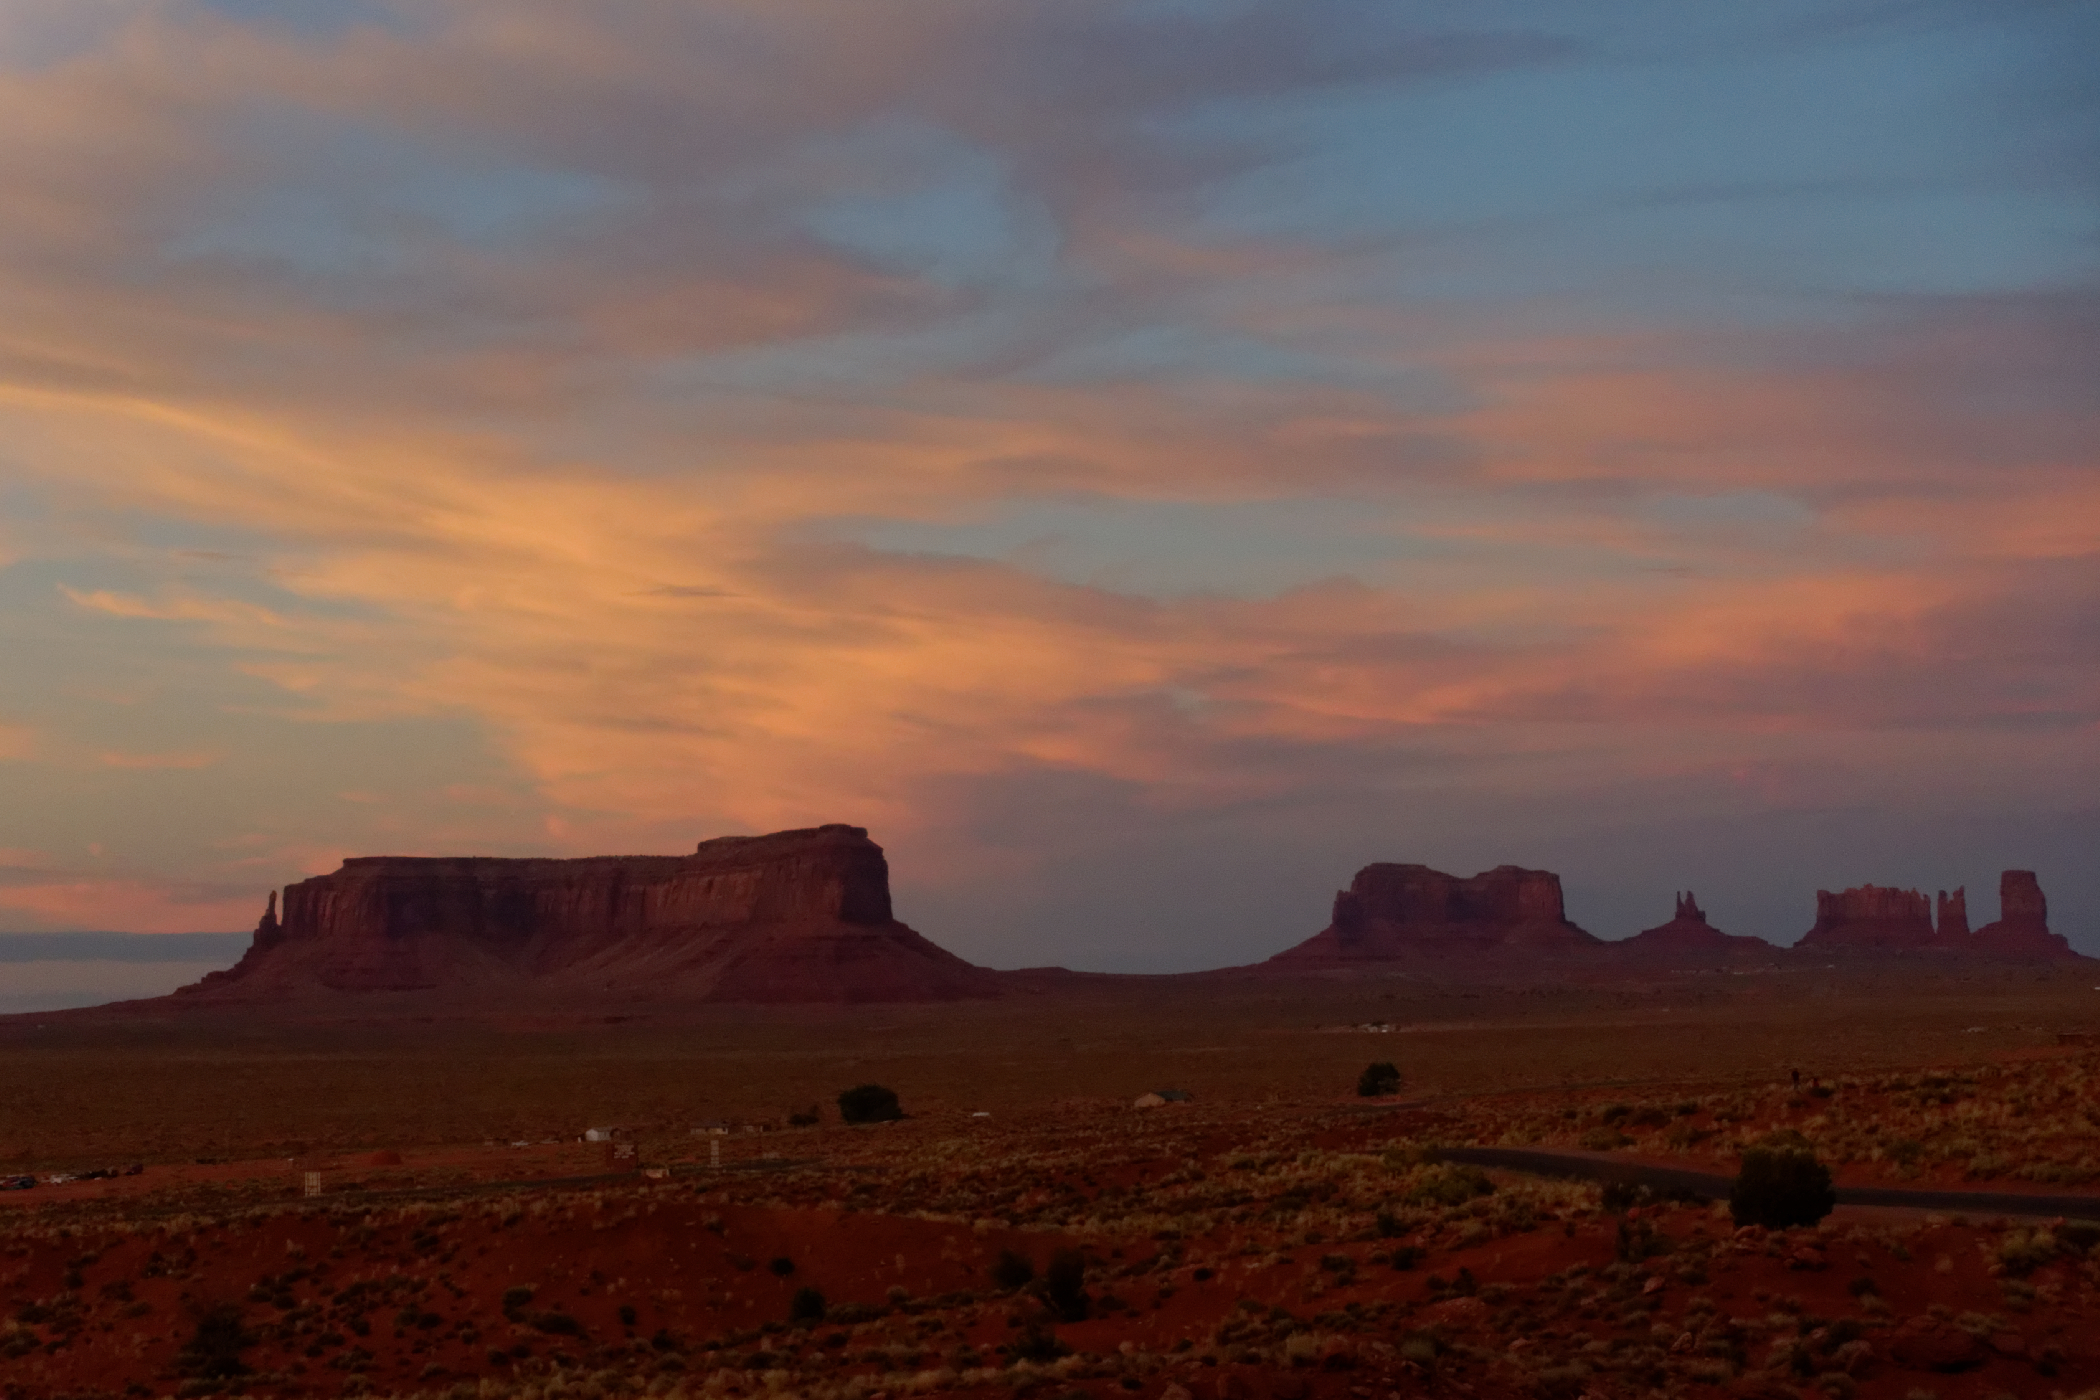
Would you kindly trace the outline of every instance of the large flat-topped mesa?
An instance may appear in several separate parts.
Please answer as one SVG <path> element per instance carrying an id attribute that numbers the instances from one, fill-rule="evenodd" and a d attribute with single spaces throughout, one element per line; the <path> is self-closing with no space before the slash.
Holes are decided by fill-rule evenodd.
<path id="1" fill-rule="evenodd" d="M 1378 863 L 1360 869 L 1349 888 L 1336 894 L 1330 925 L 1310 939 L 1269 959 L 1269 966 L 1346 965 L 1421 958 L 1452 959 L 1487 954 L 1532 955 L 1595 950 L 1600 941 L 1567 919 L 1558 875 L 1507 865 L 1464 879 L 1419 865 Z"/>
<path id="2" fill-rule="evenodd" d="M 760 1002 L 923 1001 L 992 994 L 995 978 L 926 940 L 893 917 L 885 856 L 862 827 L 831 825 L 751 837 L 723 837 L 701 843 L 692 855 L 524 859 L 481 857 L 364 857 L 285 889 L 281 922 L 272 905 L 242 963 L 187 990 L 191 996 L 240 999 L 320 991 L 350 992 L 450 989 L 466 994 L 536 989 L 657 1000 Z"/>
<path id="3" fill-rule="evenodd" d="M 1836 892 L 1817 890 L 1817 922 L 1796 946 L 1815 950 L 1858 949 L 1896 950 L 1929 948 L 1934 942 L 1932 902 L 1921 891 L 1867 885 Z"/>

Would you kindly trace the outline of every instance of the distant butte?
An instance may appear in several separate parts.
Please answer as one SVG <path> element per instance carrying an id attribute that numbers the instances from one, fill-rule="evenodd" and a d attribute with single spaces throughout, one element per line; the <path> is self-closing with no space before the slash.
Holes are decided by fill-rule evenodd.
<path id="1" fill-rule="evenodd" d="M 1934 941 L 1931 903 L 1922 892 L 1869 884 L 1835 893 L 1817 890 L 1817 922 L 1797 945 L 1804 950 L 1866 950 L 1899 951 L 1930 948 Z"/>
<path id="2" fill-rule="evenodd" d="M 724 837 L 702 842 L 692 855 L 545 859 L 378 857 L 347 859 L 338 871 L 288 886 L 279 919 L 274 896 L 242 961 L 175 994 L 192 1003 L 248 1003 L 378 992 L 450 992 L 483 1007 L 492 996 L 546 994 L 587 1001 L 778 1003 L 928 1002 L 997 995 L 998 976 L 941 949 L 893 917 L 885 856 L 860 826 L 828 825 L 751 837 Z"/>
<path id="3" fill-rule="evenodd" d="M 1970 940 L 1977 950 L 1993 957 L 2023 959 L 2064 959 L 2078 956 L 2062 936 L 2051 932 L 2047 926 L 2047 903 L 2034 871 L 2009 870 L 2002 872 L 2000 886 L 2001 918 L 1975 931 Z"/>
<path id="4" fill-rule="evenodd" d="M 1919 891 L 1868 885 L 1839 892 L 1817 891 L 1818 915 L 1814 928 L 1800 940 L 1800 949 L 1820 953 L 1928 953 L 1964 955 L 1993 960 L 2027 961 L 2069 959 L 2079 956 L 2062 937 L 2047 928 L 2047 903 L 2033 871 L 2003 871 L 2000 884 L 2001 918 L 1972 932 L 1969 927 L 1964 888 L 1939 892 L 1935 902 Z"/>
<path id="5" fill-rule="evenodd" d="M 1619 959 L 1656 963 L 1726 963 L 1751 959 L 1766 960 L 1779 957 L 1780 949 L 1763 939 L 1744 935 L 1731 935 L 1713 927 L 1691 891 L 1678 895 L 1673 919 L 1606 947 Z"/>
<path id="6" fill-rule="evenodd" d="M 1348 889 L 1336 894 L 1329 926 L 1306 941 L 1272 957 L 1261 967 L 1277 973 L 1420 959 L 1494 964 L 1597 949 L 1600 941 L 1567 919 L 1558 875 L 1507 864 L 1464 880 L 1421 865 L 1378 863 L 1361 868 Z"/>

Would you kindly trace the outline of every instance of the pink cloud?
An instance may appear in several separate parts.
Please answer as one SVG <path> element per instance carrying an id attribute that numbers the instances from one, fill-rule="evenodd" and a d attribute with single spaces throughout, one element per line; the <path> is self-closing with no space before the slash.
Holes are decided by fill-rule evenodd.
<path id="1" fill-rule="evenodd" d="M 251 898 L 207 891 L 177 880 L 83 877 L 20 883 L 0 882 L 0 910 L 15 917 L 9 920 L 41 928 L 112 930 L 146 933 L 232 931 L 251 926 L 258 913 Z"/>
<path id="2" fill-rule="evenodd" d="M 1358 296 L 1369 254 L 1207 234 L 1177 201 L 1240 149 L 1177 165 L 1142 135 L 1163 94 L 1209 102 L 1263 87 L 1538 62 L 1541 44 L 1321 46 L 1314 7 L 1254 7 L 1217 42 L 1117 30 L 1109 5 L 1033 15 L 959 4 L 902 13 L 819 4 L 591 7 L 457 0 L 422 14 L 414 36 L 361 26 L 319 41 L 175 8 L 145 10 L 72 63 L 0 75 L 0 415 L 14 484 L 95 541 L 62 591 L 80 628 L 130 626 L 226 673 L 223 714 L 269 712 L 348 726 L 449 716 L 488 737 L 516 784 L 451 784 L 421 804 L 331 784 L 371 837 L 430 851 L 493 831 L 571 851 L 844 817 L 908 835 L 949 831 L 983 787 L 1046 776 L 1096 782 L 1162 812 L 1228 812 L 1356 782 L 1535 787 L 1555 802 L 1607 782 L 1733 773 L 1763 800 L 1818 801 L 1817 765 L 1864 734 L 1938 733 L 1980 774 L 2018 745 L 2020 774 L 2073 791 L 2084 768 L 2048 777 L 2046 732 L 2100 723 L 2087 678 L 2100 516 L 2090 395 L 2012 393 L 2048 381 L 2080 313 L 2008 303 L 1887 313 L 1863 330 L 1568 329 L 1551 305 L 1477 312 Z M 950 524 L 998 503 L 1283 503 L 1343 500 L 1389 551 L 1301 586 L 1163 597 L 1069 583 L 1011 556 L 943 559 L 841 543 L 841 519 Z M 219 211 L 286 179 L 289 157 L 242 121 L 262 109 L 486 165 L 587 173 L 601 196 L 533 238 L 481 239 L 384 219 L 368 276 L 286 264 L 296 252 L 183 245 Z M 996 174 L 1057 228 L 1046 291 L 943 286 L 823 241 L 801 219 L 809 203 L 870 184 L 842 137 L 901 114 L 998 154 Z M 1341 372 L 1051 374 L 1062 352 L 1160 323 L 1328 355 Z M 0 901 L 43 918 L 174 929 L 254 914 L 242 902 L 130 875 L 15 886 Z M 250 540 L 254 562 L 207 577 L 137 544 L 136 519 Z M 66 743 L 112 773 L 211 768 L 226 751 L 202 743 L 143 754 L 86 733 Z M 218 869 L 247 880 L 339 854 L 275 836 Z M 1900 787 L 1920 760 L 1893 740 L 1857 760 Z M 1796 510 L 1783 527 L 1733 521 L 1728 502 L 1756 494 Z M 51 735 L 0 725 L 0 760 L 58 750 Z M 999 862 L 989 841 L 928 860 Z M 1046 75 L 1089 79 L 1086 111 Z"/>

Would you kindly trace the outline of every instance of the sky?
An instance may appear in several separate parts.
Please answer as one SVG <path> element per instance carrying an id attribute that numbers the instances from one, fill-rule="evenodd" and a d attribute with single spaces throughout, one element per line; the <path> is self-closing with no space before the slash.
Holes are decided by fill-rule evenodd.
<path id="1" fill-rule="evenodd" d="M 1966 886 L 1975 923 L 1995 916 L 1998 871 L 2036 869 L 2059 931 L 2100 954 L 2100 77 L 2100 10 L 2089 3 L 1783 0 L 1752 6 L 1345 0 L 890 0 L 3 0 L 0 36 L 0 931 L 218 932 L 252 927 L 267 891 L 365 853 L 560 855 L 680 851 L 711 835 L 851 821 L 888 849 L 899 915 L 941 944 L 987 965 L 1167 971 L 1254 961 L 1320 929 L 1334 891 L 1370 860 L 1559 871 L 1574 919 L 1606 938 L 1662 922 L 1688 887 L 1724 929 L 1790 942 L 1811 925 L 1817 888 Z"/>

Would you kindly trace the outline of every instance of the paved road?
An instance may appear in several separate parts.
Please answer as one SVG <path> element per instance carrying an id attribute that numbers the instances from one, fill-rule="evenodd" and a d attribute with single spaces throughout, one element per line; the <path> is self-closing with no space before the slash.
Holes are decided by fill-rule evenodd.
<path id="1" fill-rule="evenodd" d="M 1576 1179 L 1644 1185 L 1655 1191 L 1707 1199 L 1726 1199 L 1732 1185 L 1731 1177 L 1596 1155 L 1533 1149 L 1481 1147 L 1453 1147 L 1440 1150 L 1445 1160 Z M 2015 1216 L 2064 1217 L 2100 1221 L 2100 1195 L 2050 1195 L 1842 1186 L 1835 1192 L 1840 1205 L 1895 1207 L 1983 1216 Z"/>

